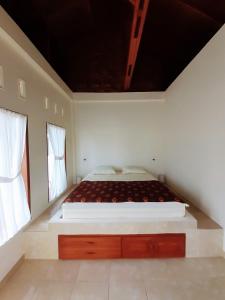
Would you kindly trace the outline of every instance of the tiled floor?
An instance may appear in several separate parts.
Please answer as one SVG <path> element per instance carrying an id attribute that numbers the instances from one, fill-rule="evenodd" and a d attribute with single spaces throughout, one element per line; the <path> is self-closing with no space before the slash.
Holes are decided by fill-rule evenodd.
<path id="1" fill-rule="evenodd" d="M 225 259 L 221 258 L 196 258 L 193 259 L 151 260 L 113 260 L 79 261 L 29 260 L 25 261 L 17 271 L 3 287 L 0 291 L 0 300 L 7 300 L 79 300 L 179 300 L 225 300 Z"/>

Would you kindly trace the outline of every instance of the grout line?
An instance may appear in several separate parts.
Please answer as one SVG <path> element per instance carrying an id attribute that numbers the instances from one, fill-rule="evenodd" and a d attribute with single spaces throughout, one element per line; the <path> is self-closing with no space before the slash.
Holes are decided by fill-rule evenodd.
<path id="1" fill-rule="evenodd" d="M 109 294 L 110 284 L 108 280 L 108 300 L 109 300 Z"/>
<path id="2" fill-rule="evenodd" d="M 151 299 L 148 297 L 147 288 L 145 287 L 144 287 L 145 289 L 146 299 L 149 300 Z"/>

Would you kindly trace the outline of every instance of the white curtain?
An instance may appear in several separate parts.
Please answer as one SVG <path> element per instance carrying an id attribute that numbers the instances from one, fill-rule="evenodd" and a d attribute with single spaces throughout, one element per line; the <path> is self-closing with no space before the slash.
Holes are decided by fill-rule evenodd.
<path id="1" fill-rule="evenodd" d="M 48 164 L 49 186 L 49 200 L 52 201 L 66 190 L 67 184 L 65 164 L 65 129 L 48 123 L 47 129 L 48 143 Z"/>
<path id="2" fill-rule="evenodd" d="M 0 109 L 0 246 L 16 234 L 23 226 L 29 222 L 30 218 L 30 213 L 27 198 L 25 187 L 21 171 L 23 157 L 25 145 L 26 128 L 27 118 L 24 116 L 4 109 Z"/>

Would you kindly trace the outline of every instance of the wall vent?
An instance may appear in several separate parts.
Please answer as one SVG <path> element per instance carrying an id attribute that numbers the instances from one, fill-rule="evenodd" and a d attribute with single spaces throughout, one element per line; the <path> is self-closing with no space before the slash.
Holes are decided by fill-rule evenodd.
<path id="1" fill-rule="evenodd" d="M 23 99 L 27 98 L 26 97 L 26 84 L 24 80 L 20 79 L 18 81 L 18 96 Z"/>
<path id="2" fill-rule="evenodd" d="M 44 109 L 47 110 L 49 109 L 49 99 L 50 98 L 46 97 L 44 99 Z"/>
<path id="3" fill-rule="evenodd" d="M 4 79 L 3 68 L 0 64 L 0 88 L 4 88 Z"/>
<path id="4" fill-rule="evenodd" d="M 58 107 L 56 103 L 54 105 L 54 114 L 57 114 L 58 112 Z"/>

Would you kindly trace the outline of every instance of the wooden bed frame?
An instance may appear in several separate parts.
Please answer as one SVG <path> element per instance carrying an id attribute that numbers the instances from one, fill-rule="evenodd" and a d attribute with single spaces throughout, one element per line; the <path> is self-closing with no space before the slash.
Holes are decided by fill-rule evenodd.
<path id="1" fill-rule="evenodd" d="M 124 235 L 59 235 L 58 238 L 59 259 L 101 259 L 124 258 L 166 258 L 185 257 L 186 237 L 184 233 L 172 234 L 166 233 L 164 234 L 146 234 Z"/>

